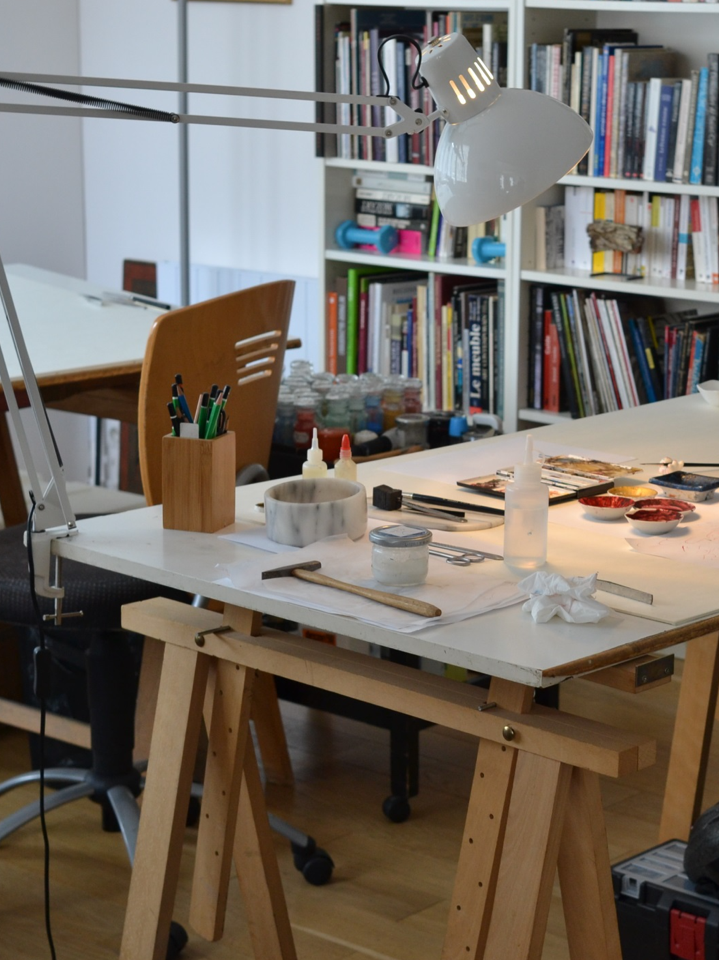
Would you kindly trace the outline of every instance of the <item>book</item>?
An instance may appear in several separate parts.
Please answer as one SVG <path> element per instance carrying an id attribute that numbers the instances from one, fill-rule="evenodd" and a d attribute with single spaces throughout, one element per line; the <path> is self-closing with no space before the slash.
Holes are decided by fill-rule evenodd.
<path id="1" fill-rule="evenodd" d="M 567 332 L 562 302 L 563 292 L 552 289 L 549 293 L 553 320 L 557 333 L 560 351 L 562 379 L 569 408 L 572 418 L 577 418 L 581 416 L 581 409 L 570 356 L 570 345 L 567 338 Z"/>
<path id="2" fill-rule="evenodd" d="M 689 180 L 689 184 L 698 184 L 702 183 L 705 131 L 707 106 L 708 70 L 705 66 L 699 72 L 699 77 L 693 138 Z"/>
<path id="3" fill-rule="evenodd" d="M 328 291 L 326 297 L 326 314 L 327 334 L 326 357 L 326 368 L 328 372 L 336 375 L 338 371 L 337 367 L 338 356 L 337 352 L 338 346 L 338 295 L 336 290 L 334 291 Z"/>
<path id="4" fill-rule="evenodd" d="M 717 132 L 719 121 L 719 53 L 709 53 L 707 58 L 708 64 L 706 121 L 704 151 L 703 172 L 703 183 L 710 186 L 717 185 L 717 153 L 719 138 Z"/>
<path id="5" fill-rule="evenodd" d="M 358 374 L 359 344 L 360 294 L 360 278 L 368 274 L 387 272 L 381 268 L 369 266 L 365 267 L 349 267 L 347 274 L 347 309 L 346 332 L 346 372 L 352 374 Z"/>
<path id="6" fill-rule="evenodd" d="M 673 182 L 679 183 L 683 182 L 683 175 L 685 155 L 687 143 L 687 132 L 689 128 L 690 107 L 692 96 L 692 79 L 681 79 L 681 93 L 674 159 L 674 164 L 671 178 Z"/>

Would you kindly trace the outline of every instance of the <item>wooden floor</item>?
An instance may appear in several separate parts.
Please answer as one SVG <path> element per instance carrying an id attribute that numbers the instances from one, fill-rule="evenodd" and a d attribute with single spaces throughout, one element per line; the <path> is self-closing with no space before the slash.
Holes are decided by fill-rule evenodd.
<path id="1" fill-rule="evenodd" d="M 269 809 L 307 831 L 331 853 L 337 867 L 328 887 L 310 887 L 293 866 L 287 842 L 277 838 L 277 849 L 300 960 L 425 960 L 439 958 L 476 746 L 472 739 L 437 727 L 421 732 L 421 793 L 413 800 L 411 820 L 399 825 L 387 822 L 379 806 L 388 792 L 388 732 L 283 703 L 283 712 L 296 778 L 295 788 L 267 787 Z M 117 956 L 130 873 L 120 836 L 101 832 L 97 807 L 85 799 L 50 815 L 52 914 L 58 960 L 103 960 Z M 657 736 L 660 757 L 656 766 L 624 780 L 602 783 L 612 861 L 619 860 L 655 844 L 671 734 L 679 684 L 675 682 L 634 698 L 581 680 L 563 685 L 562 708 Z M 0 960 L 36 960 L 49 955 L 44 938 L 42 898 L 42 851 L 39 827 L 35 824 L 25 827 L 0 847 Z M 182 956 L 187 960 L 244 960 L 252 956 L 237 885 L 233 884 L 225 937 L 211 945 L 192 934 Z M 0 778 L 27 768 L 26 740 L 19 732 L 0 727 Z M 543 960 L 569 960 L 556 889 Z M 195 833 L 188 829 L 175 919 L 185 923 Z M 713 750 L 705 806 L 719 798 L 719 755 Z M 29 787 L 0 798 L 0 818 L 35 793 Z"/>

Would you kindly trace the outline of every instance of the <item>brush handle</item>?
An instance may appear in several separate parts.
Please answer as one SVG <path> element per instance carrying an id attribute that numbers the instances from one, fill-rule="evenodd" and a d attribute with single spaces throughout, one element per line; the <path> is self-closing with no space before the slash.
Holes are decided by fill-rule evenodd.
<path id="1" fill-rule="evenodd" d="M 416 599 L 392 594 L 340 581 L 321 573 L 300 569 L 294 569 L 293 575 L 301 579 L 361 596 L 374 601 L 425 617 L 437 617 L 441 615 L 441 610 L 432 604 Z"/>

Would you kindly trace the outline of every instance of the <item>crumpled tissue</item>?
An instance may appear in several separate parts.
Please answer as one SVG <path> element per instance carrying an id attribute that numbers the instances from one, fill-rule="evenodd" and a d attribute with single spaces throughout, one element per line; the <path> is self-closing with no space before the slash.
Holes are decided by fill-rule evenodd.
<path id="1" fill-rule="evenodd" d="M 536 572 L 525 578 L 516 585 L 530 596 L 521 609 L 531 614 L 535 622 L 546 622 L 557 614 L 567 622 L 580 623 L 595 623 L 611 612 L 610 608 L 592 598 L 596 590 L 597 573 L 584 577 L 564 577 L 558 574 Z"/>

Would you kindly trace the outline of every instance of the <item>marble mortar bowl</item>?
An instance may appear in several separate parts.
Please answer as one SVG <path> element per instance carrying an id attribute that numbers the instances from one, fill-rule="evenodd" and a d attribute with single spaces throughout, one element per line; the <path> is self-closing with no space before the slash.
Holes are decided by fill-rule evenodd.
<path id="1" fill-rule="evenodd" d="M 354 540 L 364 536 L 367 519 L 367 494 L 364 486 L 356 482 L 331 478 L 293 480 L 277 484 L 265 492 L 265 515 L 267 536 L 274 542 L 301 547 L 330 536 L 344 534 Z"/>

